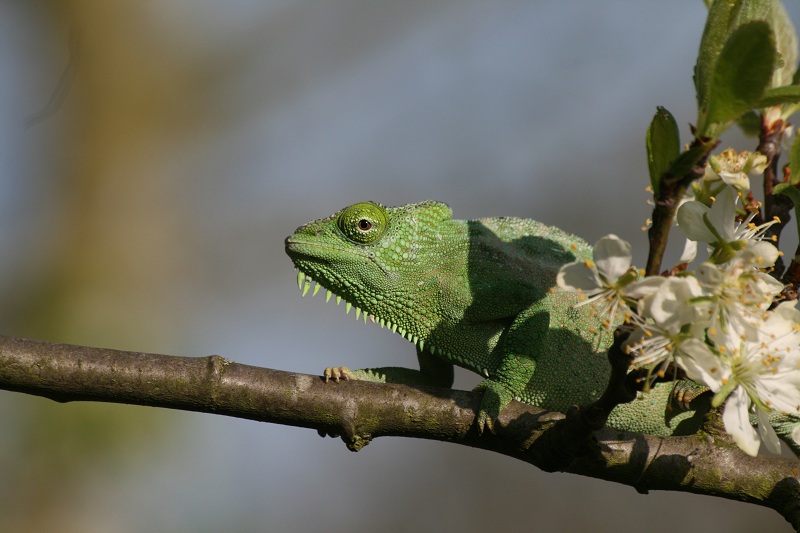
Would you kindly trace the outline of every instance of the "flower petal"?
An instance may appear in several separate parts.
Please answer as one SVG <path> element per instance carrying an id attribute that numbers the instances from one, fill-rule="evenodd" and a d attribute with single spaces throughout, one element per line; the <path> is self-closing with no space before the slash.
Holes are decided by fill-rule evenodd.
<path id="1" fill-rule="evenodd" d="M 725 364 L 710 348 L 706 343 L 696 338 L 690 338 L 680 344 L 680 348 L 675 356 L 676 363 L 683 369 L 692 380 L 705 384 L 714 392 L 719 391 L 723 384 L 723 379 L 728 377 L 729 371 Z"/>
<path id="2" fill-rule="evenodd" d="M 735 219 L 736 214 L 735 209 L 737 198 L 736 192 L 730 187 L 725 187 L 716 196 L 716 198 L 710 209 L 708 217 L 709 221 L 719 234 L 724 241 L 728 242 L 734 239 Z"/>
<path id="3" fill-rule="evenodd" d="M 589 267 L 583 262 L 574 262 L 562 266 L 557 276 L 556 281 L 559 287 L 563 289 L 579 291 L 593 291 L 601 288 L 601 283 L 595 270 Z"/>
<path id="4" fill-rule="evenodd" d="M 724 274 L 715 264 L 706 262 L 698 266 L 696 273 L 697 280 L 706 288 L 715 288 L 724 282 Z"/>
<path id="5" fill-rule="evenodd" d="M 683 251 L 679 260 L 680 263 L 690 263 L 696 258 L 697 254 L 697 242 L 686 238 Z"/>
<path id="6" fill-rule="evenodd" d="M 696 279 L 692 277 L 671 277 L 661 284 L 657 291 L 643 298 L 640 303 L 640 311 L 642 316 L 652 318 L 657 325 L 675 333 L 679 330 L 681 326 L 693 322 L 698 317 L 698 308 L 688 303 L 691 299 L 701 295 L 701 289 Z"/>
<path id="7" fill-rule="evenodd" d="M 754 385 L 756 393 L 760 400 L 778 411 L 796 416 L 800 415 L 800 370 L 796 366 L 796 361 L 788 360 L 783 360 L 776 364 L 780 366 L 775 373 L 765 373 Z"/>
<path id="8" fill-rule="evenodd" d="M 630 244 L 612 233 L 598 240 L 594 247 L 593 257 L 600 275 L 606 278 L 609 283 L 613 283 L 624 274 L 630 268 L 632 256 Z"/>
<path id="9" fill-rule="evenodd" d="M 765 268 L 772 267 L 780 254 L 779 250 L 771 243 L 766 241 L 748 241 L 746 248 L 742 251 L 742 256 L 749 264 L 758 268 Z"/>
<path id="10" fill-rule="evenodd" d="M 698 241 L 708 243 L 715 242 L 717 239 L 706 226 L 703 216 L 709 214 L 710 208 L 698 201 L 687 201 L 678 209 L 677 218 L 679 228 L 686 238 L 692 241 Z"/>
<path id="11" fill-rule="evenodd" d="M 779 454 L 781 451 L 780 441 L 769 421 L 768 415 L 764 411 L 758 410 L 758 425 L 757 430 L 761 441 L 763 441 L 769 451 L 773 453 Z"/>
<path id="12" fill-rule="evenodd" d="M 749 411 L 749 399 L 742 386 L 738 387 L 730 394 L 726 403 L 723 415 L 723 422 L 726 430 L 732 437 L 738 446 L 747 454 L 753 456 L 757 455 L 761 441 L 756 430 L 750 422 Z"/>
<path id="13" fill-rule="evenodd" d="M 625 288 L 624 292 L 625 296 L 637 300 L 654 293 L 659 290 L 663 283 L 667 281 L 667 278 L 659 276 L 650 276 L 636 282 L 632 283 Z"/>
<path id="14" fill-rule="evenodd" d="M 718 174 L 722 181 L 728 185 L 742 191 L 746 191 L 750 189 L 750 181 L 748 175 L 744 172 L 725 172 L 723 171 Z"/>

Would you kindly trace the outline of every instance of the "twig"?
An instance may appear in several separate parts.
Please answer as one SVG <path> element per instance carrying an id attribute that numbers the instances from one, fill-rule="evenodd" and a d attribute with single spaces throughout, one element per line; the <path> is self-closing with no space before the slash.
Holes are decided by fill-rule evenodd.
<path id="1" fill-rule="evenodd" d="M 647 276 L 659 275 L 670 232 L 680 201 L 689 185 L 695 180 L 703 176 L 706 162 L 710 152 L 719 142 L 695 138 L 691 145 L 673 161 L 668 171 L 661 177 L 651 219 L 652 224 L 648 231 L 649 251 L 645 272 Z"/>

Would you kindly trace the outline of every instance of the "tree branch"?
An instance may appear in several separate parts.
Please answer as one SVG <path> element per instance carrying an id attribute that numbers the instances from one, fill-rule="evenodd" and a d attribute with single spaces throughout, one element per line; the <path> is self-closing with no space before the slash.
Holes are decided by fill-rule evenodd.
<path id="1" fill-rule="evenodd" d="M 0 388 L 49 398 L 59 402 L 92 401 L 123 403 L 210 413 L 314 429 L 323 434 L 340 435 L 350 449 L 357 451 L 377 436 L 401 436 L 447 441 L 506 454 L 547 470 L 551 447 L 560 445 L 550 436 L 560 434 L 552 429 L 564 423 L 564 415 L 513 402 L 502 413 L 495 426 L 495 433 L 478 434 L 473 423 L 481 400 L 478 393 L 436 388 L 422 388 L 354 381 L 326 384 L 320 377 L 266 369 L 234 363 L 219 356 L 182 357 L 57 344 L 0 336 Z M 642 493 L 652 490 L 672 490 L 711 495 L 758 504 L 778 510 L 795 528 L 800 527 L 800 489 L 798 460 L 772 457 L 748 457 L 723 434 L 702 433 L 694 436 L 661 438 L 607 429 L 597 432 L 595 444 L 560 470 L 630 485 Z"/>
<path id="2" fill-rule="evenodd" d="M 649 249 L 647 263 L 645 271 L 647 276 L 654 276 L 659 275 L 670 232 L 682 197 L 692 182 L 703 176 L 706 163 L 711 151 L 719 144 L 718 140 L 696 137 L 686 150 L 679 155 L 670 165 L 670 167 L 660 179 L 657 196 L 655 197 L 651 223 L 648 233 Z"/>

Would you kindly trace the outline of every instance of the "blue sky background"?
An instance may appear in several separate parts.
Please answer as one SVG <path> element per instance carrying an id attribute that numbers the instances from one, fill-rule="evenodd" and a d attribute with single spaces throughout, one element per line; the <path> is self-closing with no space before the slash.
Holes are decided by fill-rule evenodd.
<path id="1" fill-rule="evenodd" d="M 415 364 L 413 348 L 400 337 L 360 323 L 320 298 L 301 300 L 282 240 L 298 226 L 362 199 L 397 205 L 429 198 L 449 202 L 458 218 L 505 215 L 535 218 L 593 240 L 612 231 L 633 243 L 640 266 L 647 251 L 641 226 L 649 215 L 644 133 L 658 104 L 674 113 L 685 142 L 695 115 L 692 70 L 706 12 L 702 2 L 562 1 L 295 1 L 21 2 L 2 0 L 0 4 L 0 283 L 0 304 L 5 334 L 125 349 L 189 355 L 221 354 L 238 362 L 308 373 L 341 363 L 351 367 Z M 613 531 L 634 527 L 655 531 L 778 531 L 785 522 L 773 511 L 714 498 L 655 492 L 644 497 L 631 488 L 565 474 L 546 474 L 510 458 L 448 444 L 401 439 L 379 439 L 357 454 L 311 431 L 213 416 L 112 405 L 67 404 L 0 391 L 0 466 L 0 529 L 19 531 L 411 531 L 528 531 Z M 25 122 L 45 106 L 71 56 L 77 69 L 65 98 L 47 119 L 29 127 Z M 456 377 L 458 387 L 473 388 L 478 378 L 463 371 Z M 754 142 L 731 134 L 724 142 L 752 150 Z M 70 36 L 77 37 L 79 53 L 69 55 Z M 800 22 L 800 7 L 790 3 L 791 18 Z"/>

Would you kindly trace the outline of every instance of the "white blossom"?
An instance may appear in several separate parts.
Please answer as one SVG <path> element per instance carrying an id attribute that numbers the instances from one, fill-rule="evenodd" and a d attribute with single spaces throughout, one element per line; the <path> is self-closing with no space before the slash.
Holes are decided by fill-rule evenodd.
<path id="1" fill-rule="evenodd" d="M 756 338 L 745 339 L 730 330 L 717 336 L 714 349 L 697 338 L 683 343 L 683 353 L 676 357 L 676 362 L 685 369 L 689 377 L 706 385 L 715 393 L 712 406 L 726 405 L 723 420 L 726 430 L 747 454 L 756 455 L 762 441 L 770 451 L 779 451 L 777 436 L 768 421 L 768 414 L 773 411 L 800 416 L 800 313 L 791 302 L 786 302 L 771 311 L 758 329 Z M 751 414 L 758 422 L 757 428 L 751 424 Z"/>
<path id="2" fill-rule="evenodd" d="M 639 277 L 637 270 L 631 266 L 632 257 L 630 244 L 611 233 L 597 241 L 593 249 L 593 261 L 579 261 L 563 265 L 557 276 L 557 285 L 563 290 L 582 293 L 587 298 L 578 304 L 579 306 L 588 304 L 592 305 L 605 327 L 609 328 L 616 324 L 618 313 L 622 312 L 627 315 L 631 312 L 628 304 L 631 298 L 626 292 L 627 287 Z"/>
<path id="3" fill-rule="evenodd" d="M 747 151 L 737 152 L 729 147 L 717 156 L 710 156 L 705 169 L 704 182 L 722 181 L 726 184 L 738 190 L 744 191 L 751 189 L 748 174 L 760 174 L 764 172 L 768 162 L 766 156 L 757 152 L 751 153 Z"/>
<path id="4" fill-rule="evenodd" d="M 710 207 L 697 200 L 685 202 L 678 210 L 677 219 L 680 230 L 689 241 L 702 242 L 711 245 L 713 262 L 720 263 L 730 260 L 736 253 L 748 246 L 752 242 L 759 242 L 763 239 L 768 228 L 779 221 L 776 219 L 757 226 L 752 221 L 757 213 L 751 213 L 741 222 L 736 222 L 736 205 L 738 201 L 738 194 L 730 187 L 724 187 L 717 195 Z M 763 247 L 758 249 L 762 257 L 771 258 L 771 262 L 763 264 L 760 268 L 772 266 L 779 253 L 773 245 L 773 251 Z M 692 245 L 687 245 L 680 260 L 688 262 L 694 259 L 696 248 Z"/>
<path id="5" fill-rule="evenodd" d="M 694 277 L 649 278 L 645 280 L 662 280 L 651 286 L 656 288 L 639 301 L 636 319 L 638 326 L 631 335 L 626 343 L 626 349 L 635 357 L 631 365 L 636 368 L 648 368 L 651 376 L 662 375 L 666 367 L 682 349 L 683 342 L 699 334 L 706 326 L 703 314 L 697 306 L 693 305 L 693 301 L 702 295 L 700 286 Z"/>
<path id="6" fill-rule="evenodd" d="M 664 377 L 670 362 L 683 369 L 689 377 L 713 390 L 713 407 L 724 406 L 723 423 L 735 442 L 748 454 L 757 454 L 762 442 L 769 450 L 778 451 L 781 445 L 768 417 L 781 413 L 800 417 L 800 312 L 789 301 L 772 308 L 785 286 L 767 273 L 781 253 L 765 236 L 776 219 L 757 226 L 753 221 L 757 213 L 746 213 L 738 204 L 742 189 L 749 185 L 747 173 L 763 171 L 764 155 L 726 151 L 710 161 L 703 183 L 691 186 L 692 199 L 685 198 L 677 213 L 677 224 L 688 240 L 681 262 L 693 261 L 699 241 L 709 246 L 710 258 L 693 270 L 669 277 L 653 276 L 644 278 L 632 265 L 631 245 L 612 234 L 602 238 L 595 245 L 592 259 L 563 265 L 557 276 L 557 285 L 563 290 L 581 293 L 585 299 L 576 305 L 591 305 L 600 322 L 608 329 L 626 320 L 622 327 L 631 333 L 624 346 L 632 358 L 632 368 L 647 370 L 646 390 L 657 376 Z"/>
<path id="7" fill-rule="evenodd" d="M 783 289 L 783 284 L 771 276 L 756 269 L 753 264 L 759 256 L 751 254 L 741 254 L 721 267 L 708 262 L 704 263 L 697 268 L 696 278 L 703 290 L 703 296 L 695 301 L 697 307 L 705 308 L 710 311 L 710 320 L 708 336 L 715 341 L 718 335 L 731 333 L 739 336 L 752 338 L 761 323 L 766 317 L 766 311 Z M 768 246 L 773 247 L 767 243 L 762 243 Z"/>
<path id="8" fill-rule="evenodd" d="M 729 187 L 725 187 L 719 193 L 710 207 L 697 200 L 685 202 L 678 210 L 677 217 L 680 230 L 690 240 L 712 244 L 734 240 L 736 195 L 735 191 Z"/>

